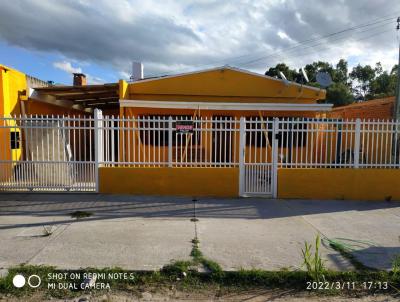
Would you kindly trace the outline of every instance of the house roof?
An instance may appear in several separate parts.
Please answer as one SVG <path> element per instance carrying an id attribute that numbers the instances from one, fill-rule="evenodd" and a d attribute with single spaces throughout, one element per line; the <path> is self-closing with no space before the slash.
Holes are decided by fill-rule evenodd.
<path id="1" fill-rule="evenodd" d="M 325 99 L 326 90 L 272 77 L 229 66 L 220 67 L 179 74 L 139 80 L 129 83 L 128 90 L 128 95 L 124 98 L 146 100 L 144 99 L 160 100 L 164 99 L 189 102 L 192 101 L 203 101 L 250 102 L 275 102 L 298 103 L 314 103 L 318 100 Z"/>
<path id="2" fill-rule="evenodd" d="M 156 77 L 152 77 L 146 78 L 129 83 L 134 84 L 151 81 L 155 81 L 163 79 L 167 79 L 171 78 L 180 77 L 213 71 L 230 70 L 248 74 L 254 76 L 262 78 L 280 82 L 286 84 L 295 85 L 299 87 L 304 87 L 313 90 L 317 91 L 321 91 L 321 89 L 316 87 L 305 85 L 300 84 L 296 82 L 291 81 L 273 77 L 266 75 L 257 73 L 240 68 L 227 65 L 216 67 L 213 68 L 205 69 L 189 72 L 170 75 L 165 75 Z"/>

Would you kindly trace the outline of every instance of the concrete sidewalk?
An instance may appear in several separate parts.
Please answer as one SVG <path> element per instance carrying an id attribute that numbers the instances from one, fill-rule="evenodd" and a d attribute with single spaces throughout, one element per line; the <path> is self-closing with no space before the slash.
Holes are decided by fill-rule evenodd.
<path id="1" fill-rule="evenodd" d="M 101 267 L 117 266 L 128 269 L 147 270 L 158 269 L 174 260 L 190 259 L 191 241 L 197 232 L 200 243 L 200 248 L 205 256 L 220 263 L 224 269 L 256 268 L 270 270 L 286 268 L 297 268 L 302 264 L 301 251 L 305 241 L 313 243 L 317 233 L 326 238 L 338 238 L 354 247 L 357 258 L 368 266 L 389 269 L 392 257 L 400 252 L 400 203 L 394 202 L 318 201 L 251 199 L 201 199 L 196 202 L 195 212 L 198 219 L 196 223 L 190 220 L 194 214 L 194 204 L 191 198 L 167 197 L 121 196 L 87 194 L 1 194 L 0 199 L 0 267 L 8 267 L 22 263 L 54 265 L 60 268 Z M 322 253 L 329 267 L 336 269 L 352 268 L 349 263 L 328 247 L 322 247 Z M 92 212 L 92 217 L 78 220 L 70 218 L 69 214 L 77 210 Z M 53 225 L 54 232 L 51 236 L 43 237 L 43 225 Z"/>

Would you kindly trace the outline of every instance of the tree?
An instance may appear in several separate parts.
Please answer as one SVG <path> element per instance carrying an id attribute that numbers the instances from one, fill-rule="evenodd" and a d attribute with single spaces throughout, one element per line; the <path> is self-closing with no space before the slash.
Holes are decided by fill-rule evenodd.
<path id="1" fill-rule="evenodd" d="M 398 69 L 398 64 L 397 64 L 394 66 L 393 67 L 390 73 L 392 75 L 396 75 L 397 77 Z"/>
<path id="2" fill-rule="evenodd" d="M 335 107 L 352 103 L 355 99 L 364 100 L 394 95 L 396 87 L 397 79 L 398 66 L 396 65 L 392 68 L 390 72 L 384 71 L 381 63 L 377 62 L 374 67 L 367 65 L 363 66 L 359 64 L 353 68 L 349 74 L 347 61 L 341 58 L 335 66 L 327 62 L 319 61 L 308 64 L 304 67 L 310 82 L 306 84 L 315 87 L 321 87 L 316 81 L 316 74 L 321 71 L 327 72 L 331 75 L 333 82 L 331 86 L 326 88 L 327 93 L 326 102 L 334 104 Z M 305 83 L 301 72 L 291 68 L 284 63 L 280 63 L 273 67 L 269 68 L 265 74 L 274 77 L 279 77 L 279 71 L 283 72 L 288 80 Z"/>
<path id="3" fill-rule="evenodd" d="M 346 60 L 342 59 L 341 58 L 337 64 L 332 76 L 333 82 L 337 83 L 341 83 L 349 86 L 351 83 L 349 82 L 348 71 L 348 64 Z"/>
<path id="4" fill-rule="evenodd" d="M 280 63 L 273 67 L 269 68 L 268 71 L 265 72 L 265 75 L 269 75 L 268 76 L 280 78 L 279 72 L 282 72 L 289 81 L 294 81 L 299 78 L 299 74 L 295 69 L 291 69 L 284 63 Z"/>
<path id="5" fill-rule="evenodd" d="M 383 69 L 381 63 L 379 62 L 377 62 L 374 69 L 375 71 L 375 75 L 379 75 L 378 76 L 382 74 L 383 73 Z"/>
<path id="6" fill-rule="evenodd" d="M 370 97 L 374 98 L 388 96 L 394 95 L 395 93 L 397 77 L 395 74 L 390 74 L 386 71 L 384 71 L 372 81 L 371 80 L 370 87 Z"/>
<path id="7" fill-rule="evenodd" d="M 327 88 L 326 101 L 326 102 L 334 104 L 334 106 L 341 106 L 350 104 L 354 102 L 354 98 L 348 85 L 345 84 L 340 82 L 334 82 L 331 86 Z"/>
<path id="8" fill-rule="evenodd" d="M 308 76 L 311 83 L 314 82 L 316 82 L 316 74 L 321 71 L 324 72 L 328 72 L 332 77 L 333 69 L 332 65 L 327 62 L 317 61 L 319 62 L 314 62 L 311 64 L 307 64 L 304 68 Z"/>
<path id="9" fill-rule="evenodd" d="M 350 84 L 348 80 L 348 73 L 347 60 L 341 59 L 334 68 L 330 63 L 320 61 L 304 66 L 310 80 L 309 85 L 319 87 L 319 85 L 316 81 L 316 74 L 319 72 L 325 72 L 329 73 L 333 80 L 333 84 L 326 88 L 327 93 L 326 98 L 326 102 L 334 104 L 334 106 L 338 106 L 345 105 L 352 103 L 354 99 L 350 89 Z"/>
<path id="10" fill-rule="evenodd" d="M 356 83 L 354 87 L 353 88 L 357 99 L 361 99 L 365 100 L 367 99 L 367 95 L 371 92 L 370 89 L 370 83 L 374 80 L 376 73 L 375 69 L 374 69 L 369 65 L 361 66 L 360 64 L 353 68 L 353 69 L 351 73 L 350 72 L 350 77 L 351 79 L 356 81 Z"/>

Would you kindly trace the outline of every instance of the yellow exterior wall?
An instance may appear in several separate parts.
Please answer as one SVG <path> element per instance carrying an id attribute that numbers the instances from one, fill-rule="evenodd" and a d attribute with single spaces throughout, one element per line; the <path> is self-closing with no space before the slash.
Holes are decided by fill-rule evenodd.
<path id="1" fill-rule="evenodd" d="M 20 107 L 19 100 L 21 95 L 26 95 L 27 91 L 27 82 L 26 75 L 18 71 L 5 66 L 0 64 L 0 114 L 8 115 L 13 114 L 20 114 Z"/>
<path id="2" fill-rule="evenodd" d="M 325 169 L 321 168 L 311 169 L 284 169 L 278 169 L 278 198 L 320 199 L 340 199 L 363 200 L 385 200 L 390 198 L 392 200 L 400 200 L 400 170 L 396 169 Z"/>
<path id="3" fill-rule="evenodd" d="M 21 114 L 20 107 L 20 98 L 27 95 L 27 82 L 26 75 L 18 71 L 0 64 L 0 116 L 4 116 L 17 115 Z M 0 153 L 0 160 L 18 160 L 21 156 L 21 150 L 19 149 L 10 150 L 11 131 L 20 132 L 20 128 L 14 128 L 0 129 Z M 0 180 L 6 179 L 11 175 L 12 165 L 8 163 L 3 163 L 3 170 L 0 176 Z M 7 121 L 3 120 L 1 126 L 16 126 L 15 122 L 12 119 Z M 4 169 L 7 165 L 10 169 Z M 20 134 L 20 138 L 22 138 L 21 133 Z"/>
<path id="4" fill-rule="evenodd" d="M 88 113 L 78 110 L 72 108 L 68 108 L 51 104 L 38 101 L 30 99 L 24 101 L 25 111 L 27 115 L 68 115 L 72 116 L 75 115 L 76 117 L 81 116 L 81 117 L 88 116 L 93 116 L 89 113 Z"/>
<path id="5" fill-rule="evenodd" d="M 115 167 L 100 167 L 99 172 L 99 193 L 127 194 L 160 195 L 204 196 L 227 197 L 238 197 L 238 190 L 239 172 L 238 168 L 183 168 L 151 167 L 147 168 Z"/>

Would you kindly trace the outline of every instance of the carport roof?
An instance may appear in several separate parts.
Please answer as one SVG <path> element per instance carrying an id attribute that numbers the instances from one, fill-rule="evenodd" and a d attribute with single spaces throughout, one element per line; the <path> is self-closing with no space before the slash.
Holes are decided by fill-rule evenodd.
<path id="1" fill-rule="evenodd" d="M 119 104 L 119 83 L 107 83 L 109 84 L 77 86 L 52 86 L 35 88 L 35 92 L 40 96 L 52 96 L 57 100 L 70 102 L 74 105 L 80 105 L 84 108 L 98 108 L 102 109 L 107 108 L 118 108 Z"/>

